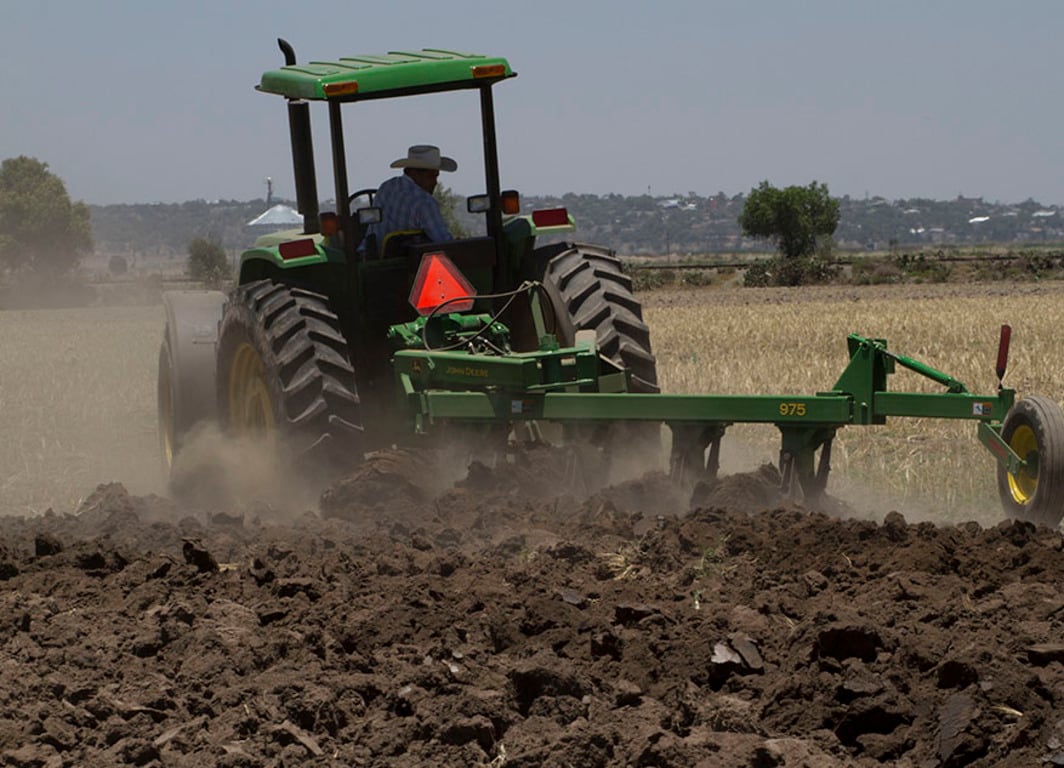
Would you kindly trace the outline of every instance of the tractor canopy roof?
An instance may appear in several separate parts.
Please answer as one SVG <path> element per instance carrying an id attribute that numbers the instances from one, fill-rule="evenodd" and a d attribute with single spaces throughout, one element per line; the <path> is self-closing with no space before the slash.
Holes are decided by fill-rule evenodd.
<path id="1" fill-rule="evenodd" d="M 440 49 L 425 49 L 417 52 L 401 51 L 375 55 L 356 55 L 332 61 L 314 61 L 304 64 L 293 64 L 265 72 L 257 89 L 292 99 L 348 101 L 479 87 L 515 75 L 506 59 Z"/>

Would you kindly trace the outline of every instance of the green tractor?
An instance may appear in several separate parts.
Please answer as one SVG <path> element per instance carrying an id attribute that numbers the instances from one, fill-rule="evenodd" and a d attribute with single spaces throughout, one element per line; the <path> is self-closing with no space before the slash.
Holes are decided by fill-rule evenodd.
<path id="1" fill-rule="evenodd" d="M 435 49 L 298 64 L 291 46 L 278 40 L 286 65 L 263 74 L 258 89 L 287 99 L 296 190 L 303 228 L 262 237 L 241 256 L 237 285 L 231 292 L 189 291 L 165 294 L 166 326 L 160 355 L 158 393 L 161 448 L 170 469 L 199 423 L 216 423 L 230 435 L 255 437 L 305 468 L 333 471 L 352 466 L 370 451 L 418 437 L 450 445 L 456 436 L 473 434 L 483 446 L 504 445 L 511 435 L 556 435 L 608 457 L 612 446 L 657 440 L 663 423 L 671 430 L 670 472 L 680 483 L 716 477 L 724 432 L 734 423 L 773 423 L 782 434 L 779 466 L 783 491 L 814 501 L 825 491 L 835 433 L 844 426 L 881 424 L 898 417 L 965 419 L 977 423 L 977 435 L 997 464 L 999 493 L 1007 515 L 1055 526 L 1064 518 L 1064 413 L 1055 401 L 1035 396 L 1020 400 L 1003 384 L 1011 332 L 1003 326 L 996 369 L 999 385 L 995 394 L 970 393 L 962 382 L 920 361 L 889 351 L 883 339 L 848 337 L 849 363 L 832 388 L 812 395 L 661 395 L 648 329 L 630 283 L 610 249 L 561 241 L 537 246 L 539 236 L 566 234 L 575 228 L 568 211 L 558 208 L 521 215 L 517 192 L 501 189 L 492 88 L 515 75 L 506 59 Z M 484 191 L 465 200 L 468 212 L 483 217 L 483 234 L 441 243 L 414 235 L 376 240 L 371 226 L 382 218 L 371 188 L 350 184 L 341 113 L 345 103 L 470 89 L 479 94 L 484 164 Z M 319 211 L 310 123 L 310 101 L 324 102 L 328 108 L 336 211 Z M 939 393 L 889 391 L 888 379 L 899 365 L 945 388 Z M 617 440 L 624 424 L 637 439 Z"/>
<path id="2" fill-rule="evenodd" d="M 216 422 L 233 435 L 253 434 L 282 444 L 304 464 L 345 464 L 408 431 L 398 401 L 391 356 L 406 343 L 422 346 L 419 330 L 407 338 L 391 329 L 419 320 L 419 310 L 409 299 L 420 268 L 428 255 L 442 256 L 451 269 L 458 269 L 476 297 L 457 330 L 451 320 L 443 332 L 431 321 L 428 330 L 468 349 L 523 353 L 540 349 L 542 333 L 552 333 L 561 346 L 572 346 L 579 332 L 591 332 L 600 351 L 618 369 L 630 372 L 625 389 L 643 393 L 658 392 L 656 367 L 641 307 L 618 261 L 608 249 L 557 242 L 537 248 L 537 236 L 574 231 L 573 218 L 562 208 L 517 215 L 518 194 L 501 189 L 492 88 L 515 75 L 506 59 L 440 50 L 349 57 L 335 61 L 298 64 L 292 46 L 279 39 L 286 66 L 264 73 L 258 89 L 287 99 L 298 208 L 305 222 L 301 229 L 266 235 L 242 255 L 234 292 L 170 292 L 165 296 L 166 326 L 159 364 L 159 417 L 162 454 L 170 469 L 195 423 Z M 414 235 L 376 243 L 366 232 L 381 213 L 371 205 L 375 189 L 350 187 L 343 135 L 342 105 L 360 101 L 469 89 L 479 93 L 484 157 L 484 193 L 467 199 L 467 210 L 483 218 L 483 234 L 438 244 Z M 319 209 L 310 121 L 310 101 L 328 104 L 335 199 L 348 203 L 323 214 Z M 538 304 L 539 331 L 533 319 L 532 304 Z M 473 375 L 469 385 L 485 383 Z"/>

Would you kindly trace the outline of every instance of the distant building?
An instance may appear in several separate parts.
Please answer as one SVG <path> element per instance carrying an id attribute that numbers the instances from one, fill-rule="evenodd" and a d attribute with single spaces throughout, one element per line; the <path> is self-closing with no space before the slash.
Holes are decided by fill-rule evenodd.
<path id="1" fill-rule="evenodd" d="M 284 229 L 304 224 L 303 218 L 297 211 L 288 206 L 281 204 L 277 204 L 247 223 L 247 226 L 268 230 Z"/>

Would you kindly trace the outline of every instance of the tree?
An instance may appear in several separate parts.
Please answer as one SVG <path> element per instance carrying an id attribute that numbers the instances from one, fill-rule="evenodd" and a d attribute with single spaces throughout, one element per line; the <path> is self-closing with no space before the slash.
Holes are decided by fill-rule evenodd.
<path id="1" fill-rule="evenodd" d="M 439 205 L 443 219 L 453 237 L 457 239 L 468 237 L 469 234 L 459 220 L 455 209 L 457 205 L 465 201 L 450 188 L 438 183 L 434 191 L 434 195 Z"/>
<path id="2" fill-rule="evenodd" d="M 839 201 L 829 196 L 827 185 L 814 181 L 807 187 L 793 186 L 777 189 L 764 180 L 748 197 L 738 221 L 745 235 L 773 239 L 785 260 L 813 256 L 822 240 L 833 235 L 839 223 Z"/>
<path id="3" fill-rule="evenodd" d="M 28 270 L 52 274 L 64 274 L 76 266 L 82 255 L 92 252 L 93 246 L 89 209 L 83 201 L 71 202 L 63 181 L 48 170 L 48 165 L 34 158 L 21 156 L 4 160 L 0 166 L 0 268 L 11 271 Z"/>
<path id="4" fill-rule="evenodd" d="M 227 255 L 223 247 L 215 241 L 203 238 L 196 238 L 189 243 L 188 251 L 189 255 L 187 267 L 189 275 L 191 279 L 211 285 L 217 285 L 231 276 L 231 270 Z"/>

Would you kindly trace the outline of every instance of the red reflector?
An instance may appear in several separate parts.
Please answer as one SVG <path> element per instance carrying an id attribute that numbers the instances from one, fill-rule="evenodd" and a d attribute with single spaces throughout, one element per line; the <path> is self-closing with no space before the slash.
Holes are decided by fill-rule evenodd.
<path id="1" fill-rule="evenodd" d="M 536 210 L 532 211 L 532 218 L 533 224 L 537 227 L 545 227 L 567 225 L 569 224 L 567 209 L 563 207 L 559 208 Z"/>
<path id="2" fill-rule="evenodd" d="M 282 259 L 286 260 L 315 255 L 317 251 L 314 240 L 307 238 L 298 240 L 284 242 L 279 245 L 279 251 Z"/>
<path id="3" fill-rule="evenodd" d="M 446 302 L 448 311 L 457 312 L 471 310 L 474 304 L 475 289 L 447 256 L 442 252 L 432 252 L 423 255 L 410 296 L 410 302 L 421 316 L 426 316 Z"/>

